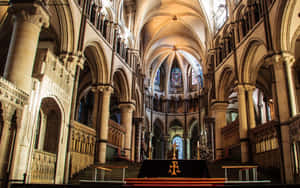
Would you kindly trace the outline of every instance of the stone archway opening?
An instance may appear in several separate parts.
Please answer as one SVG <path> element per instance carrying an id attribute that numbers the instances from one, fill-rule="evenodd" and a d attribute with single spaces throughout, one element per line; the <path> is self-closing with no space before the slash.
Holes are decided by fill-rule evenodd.
<path id="1" fill-rule="evenodd" d="M 41 103 L 37 121 L 35 136 L 34 150 L 32 158 L 31 170 L 30 175 L 30 182 L 33 183 L 55 183 L 56 167 L 57 159 L 59 151 L 60 130 L 62 125 L 62 112 L 56 101 L 52 98 L 44 98 Z"/>

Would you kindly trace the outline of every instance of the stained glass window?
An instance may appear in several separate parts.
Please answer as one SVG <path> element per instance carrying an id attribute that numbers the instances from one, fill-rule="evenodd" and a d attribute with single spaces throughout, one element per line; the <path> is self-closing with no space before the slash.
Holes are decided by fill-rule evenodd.
<path id="1" fill-rule="evenodd" d="M 158 85 L 159 87 L 160 83 L 160 70 L 159 68 L 156 74 L 155 81 L 155 85 Z"/>
<path id="2" fill-rule="evenodd" d="M 171 87 L 176 88 L 178 88 L 182 87 L 182 74 L 180 68 L 176 67 L 174 67 L 173 69 L 172 67 L 171 76 Z"/>
<path id="3" fill-rule="evenodd" d="M 200 71 L 199 80 L 200 78 L 200 85 L 202 89 L 204 86 L 204 80 L 203 73 L 204 72 Z"/>
<path id="4" fill-rule="evenodd" d="M 209 21 L 212 26 L 215 25 L 216 29 L 216 31 L 220 29 L 226 21 L 227 19 L 227 7 L 226 0 L 201 0 L 202 2 L 202 4 L 205 10 Z M 237 2 L 240 0 L 234 0 Z"/>
<path id="5" fill-rule="evenodd" d="M 176 148 L 178 151 L 178 159 L 183 159 L 183 142 L 181 137 L 179 136 L 175 136 L 173 139 L 172 144 L 176 143 Z"/>
<path id="6" fill-rule="evenodd" d="M 192 84 L 193 86 L 198 84 L 199 83 L 200 83 L 200 87 L 203 88 L 204 84 L 203 86 L 204 82 L 203 84 L 204 81 L 203 74 L 202 70 L 200 66 L 198 66 L 198 72 L 196 71 L 192 68 Z"/>
<path id="7" fill-rule="evenodd" d="M 227 19 L 227 10 L 226 1 L 224 0 L 215 0 L 214 5 L 214 9 L 216 28 L 219 29 L 221 28 L 226 21 Z"/>
<path id="8" fill-rule="evenodd" d="M 196 85 L 200 82 L 200 78 L 198 74 L 196 73 L 194 69 L 192 69 L 192 85 Z"/>

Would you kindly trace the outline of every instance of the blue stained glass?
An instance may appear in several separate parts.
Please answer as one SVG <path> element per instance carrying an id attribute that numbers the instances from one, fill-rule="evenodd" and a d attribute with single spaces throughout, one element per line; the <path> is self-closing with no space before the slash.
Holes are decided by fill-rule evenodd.
<path id="1" fill-rule="evenodd" d="M 203 76 L 203 72 L 201 71 L 199 76 L 201 88 L 205 87 L 204 86 L 203 80 L 204 80 Z"/>
<path id="2" fill-rule="evenodd" d="M 183 159 L 183 142 L 181 137 L 179 136 L 175 136 L 173 139 L 172 144 L 176 143 L 177 148 L 176 146 L 176 148 L 178 151 L 178 159 Z"/>
<path id="3" fill-rule="evenodd" d="M 155 79 L 155 85 L 160 85 L 160 69 L 158 69 Z"/>
<path id="4" fill-rule="evenodd" d="M 182 87 L 182 74 L 180 68 L 176 67 L 172 69 L 171 74 L 171 86 L 174 88 Z"/>

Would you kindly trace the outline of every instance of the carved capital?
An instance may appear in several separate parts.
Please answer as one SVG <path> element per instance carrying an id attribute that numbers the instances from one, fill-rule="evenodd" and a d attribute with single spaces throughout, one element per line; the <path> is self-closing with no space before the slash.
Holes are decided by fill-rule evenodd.
<path id="1" fill-rule="evenodd" d="M 8 12 L 11 14 L 13 14 L 17 22 L 29 22 L 41 28 L 41 27 L 45 27 L 45 28 L 49 27 L 49 14 L 45 7 L 40 3 L 35 3 L 18 3 L 14 4 L 9 8 Z"/>
<path id="2" fill-rule="evenodd" d="M 123 103 L 119 104 L 119 109 L 120 107 L 121 111 L 129 113 L 132 113 L 135 109 L 135 103 L 131 101 L 127 102 L 121 102 Z"/>
<path id="3" fill-rule="evenodd" d="M 274 65 L 275 67 L 280 66 L 278 67 L 282 67 L 282 65 L 285 61 L 289 66 L 292 66 L 293 65 L 295 61 L 295 57 L 290 53 L 285 52 L 280 54 L 274 54 L 269 56 L 264 60 L 270 65 Z"/>
<path id="4" fill-rule="evenodd" d="M 108 85 L 99 85 L 101 86 L 96 86 L 97 90 L 101 92 L 101 94 L 102 92 L 104 96 L 110 96 L 113 92 L 114 90 L 112 86 Z"/>
<path id="5" fill-rule="evenodd" d="M 2 102 L 3 118 L 4 121 L 10 122 L 12 120 L 12 116 L 13 116 L 16 110 L 16 107 L 15 106 L 11 104 L 6 102 Z"/>
<path id="6" fill-rule="evenodd" d="M 234 91 L 238 93 L 238 95 L 243 95 L 245 91 L 246 90 L 245 85 L 241 84 L 238 84 L 234 89 Z"/>
<path id="7" fill-rule="evenodd" d="M 255 85 L 252 85 L 248 84 L 244 86 L 245 90 L 251 93 L 256 89 Z"/>
<path id="8" fill-rule="evenodd" d="M 84 67 L 84 63 L 86 59 L 82 53 L 72 54 L 74 53 L 62 53 L 64 54 L 60 54 L 59 58 L 65 65 L 68 71 L 69 70 L 74 76 L 76 71 L 77 66 L 79 66 L 82 71 Z"/>

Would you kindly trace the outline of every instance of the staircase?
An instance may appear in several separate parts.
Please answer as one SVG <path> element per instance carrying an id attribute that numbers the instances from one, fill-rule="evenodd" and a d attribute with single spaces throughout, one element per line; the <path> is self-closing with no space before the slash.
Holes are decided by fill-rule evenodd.
<path id="1" fill-rule="evenodd" d="M 98 164 L 92 165 L 84 169 L 70 179 L 69 183 L 72 184 L 80 184 L 80 181 L 85 180 L 94 181 L 98 181 L 102 180 L 107 181 L 123 181 L 123 170 L 124 169 L 120 167 L 127 167 L 129 168 L 125 168 L 125 176 L 124 178 L 137 178 L 141 164 L 135 163 L 130 162 L 125 160 L 121 160 L 117 161 L 112 161 L 108 162 L 104 165 L 100 165 L 108 169 L 111 169 L 111 171 L 107 171 L 98 169 L 96 169 L 96 166 L 99 166 Z M 95 176 L 96 172 L 97 174 L 95 178 Z"/>

